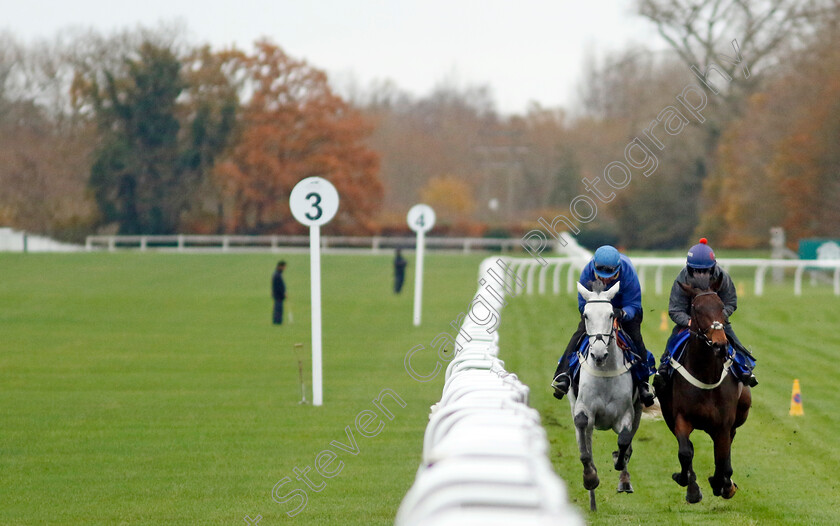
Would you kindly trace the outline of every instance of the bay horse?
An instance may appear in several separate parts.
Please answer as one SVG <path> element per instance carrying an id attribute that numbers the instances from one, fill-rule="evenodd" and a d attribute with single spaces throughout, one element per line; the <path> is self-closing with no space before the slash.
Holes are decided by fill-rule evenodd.
<path id="1" fill-rule="evenodd" d="M 728 351 L 729 345 L 724 332 L 725 316 L 723 303 L 714 287 L 710 287 L 707 279 L 687 285 L 680 282 L 680 286 L 692 299 L 691 307 L 690 336 L 679 362 L 672 358 L 671 365 L 676 369 L 662 393 L 657 393 L 666 423 L 678 442 L 678 456 L 682 471 L 672 474 L 673 481 L 686 489 L 686 500 L 690 503 L 697 503 L 703 498 L 692 465 L 694 449 L 689 435 L 696 429 L 704 431 L 712 438 L 714 445 L 715 469 L 713 476 L 708 479 L 714 495 L 728 499 L 734 496 L 738 486 L 732 481 L 731 447 L 737 428 L 746 422 L 751 404 L 751 390 L 728 372 L 731 362 Z"/>
<path id="2" fill-rule="evenodd" d="M 617 342 L 617 330 L 611 300 L 620 290 L 620 283 L 616 283 L 611 289 L 603 292 L 603 284 L 597 281 L 592 292 L 578 282 L 578 290 L 586 302 L 583 313 L 589 345 L 588 356 L 578 355 L 581 367 L 578 387 L 568 393 L 583 470 L 584 488 L 590 491 L 590 510 L 596 511 L 594 490 L 600 483 L 592 454 L 592 435 L 594 429 L 604 430 L 611 429 L 618 434 L 618 451 L 613 452 L 614 468 L 620 472 L 617 492 L 633 493 L 627 465 L 632 454 L 632 440 L 640 424 L 641 412 L 641 401 L 634 394 L 633 381 L 629 371 L 632 364 L 626 362 Z"/>

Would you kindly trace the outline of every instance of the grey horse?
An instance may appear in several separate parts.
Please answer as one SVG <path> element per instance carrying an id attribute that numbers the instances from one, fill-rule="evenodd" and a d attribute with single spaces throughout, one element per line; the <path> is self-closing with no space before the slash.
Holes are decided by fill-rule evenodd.
<path id="1" fill-rule="evenodd" d="M 620 282 L 605 292 L 601 283 L 596 281 L 594 291 L 589 290 L 579 283 L 578 290 L 586 302 L 583 312 L 589 343 L 589 354 L 585 357 L 579 356 L 581 367 L 578 389 L 568 395 L 573 417 L 583 470 L 584 487 L 590 491 L 590 509 L 596 511 L 594 490 L 599 486 L 599 480 L 592 454 L 592 439 L 593 429 L 605 430 L 611 429 L 618 434 L 618 450 L 613 453 L 614 468 L 621 472 L 617 491 L 629 493 L 633 492 L 627 465 L 632 454 L 632 440 L 639 426 L 641 417 L 641 402 L 634 393 L 629 363 L 625 363 L 624 355 L 618 346 L 611 299 L 619 292 Z"/>

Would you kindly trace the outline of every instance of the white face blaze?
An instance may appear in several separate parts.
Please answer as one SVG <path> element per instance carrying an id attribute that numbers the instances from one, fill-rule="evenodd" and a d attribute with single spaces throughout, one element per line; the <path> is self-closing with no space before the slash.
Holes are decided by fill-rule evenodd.
<path id="1" fill-rule="evenodd" d="M 578 290 L 586 303 L 584 307 L 583 314 L 590 345 L 590 355 L 595 359 L 596 363 L 602 363 L 608 356 L 610 335 L 612 334 L 613 314 L 613 308 L 610 302 L 618 292 L 621 284 L 617 282 L 611 289 L 600 293 L 590 291 L 578 282 Z"/>

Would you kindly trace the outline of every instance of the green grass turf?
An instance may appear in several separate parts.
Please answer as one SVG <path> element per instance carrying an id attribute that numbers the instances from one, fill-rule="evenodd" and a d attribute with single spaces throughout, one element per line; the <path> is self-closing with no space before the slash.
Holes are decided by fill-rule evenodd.
<path id="1" fill-rule="evenodd" d="M 430 371 L 435 363 L 430 343 L 468 304 L 476 290 L 477 267 L 482 256 L 428 255 L 423 326 L 412 326 L 413 259 L 402 296 L 391 293 L 391 256 L 323 256 L 324 406 L 299 405 L 298 358 L 292 345 L 301 342 L 307 389 L 311 388 L 309 361 L 309 268 L 307 255 L 284 255 L 292 324 L 271 326 L 270 276 L 278 255 L 119 253 L 114 254 L 0 254 L 0 477 L 0 524 L 244 524 L 243 517 L 262 515 L 261 524 L 391 524 L 401 499 L 415 478 L 429 406 L 439 399 L 443 374 L 426 384 L 415 381 L 404 371 L 404 354 L 415 345 L 427 346 L 412 361 L 416 371 Z M 711 441 L 703 434 L 695 434 L 696 466 L 705 499 L 693 507 L 684 502 L 684 491 L 669 479 L 677 467 L 676 442 L 662 421 L 644 421 L 635 442 L 631 468 L 636 494 L 615 495 L 616 476 L 607 460 L 616 442 L 612 432 L 596 433 L 596 460 L 602 478 L 597 515 L 584 514 L 593 524 L 826 524 L 836 522 L 840 494 L 833 476 L 838 470 L 838 393 L 833 381 L 838 375 L 837 300 L 828 289 L 805 286 L 806 297 L 794 299 L 791 285 L 769 286 L 763 299 L 752 295 L 751 271 L 738 271 L 745 290 L 733 322 L 742 340 L 757 352 L 761 385 L 755 389 L 752 415 L 735 439 L 733 465 L 740 491 L 731 502 L 712 497 L 705 479 L 712 471 Z M 572 296 L 519 296 L 502 312 L 501 357 L 531 387 L 532 405 L 542 412 L 557 472 L 568 481 L 570 497 L 582 508 L 587 505 L 567 401 L 556 402 L 546 386 L 559 353 L 576 323 L 576 305 Z M 383 389 L 393 389 L 406 403 L 404 409 L 385 399 L 394 416 L 375 438 L 354 434 L 359 454 L 345 453 L 330 442 L 347 442 L 345 431 Z M 327 448 L 336 452 L 343 471 L 327 480 L 311 471 L 311 481 L 324 487 L 317 493 L 295 480 L 294 468 L 313 468 L 316 455 Z M 649 347 L 658 355 L 668 334 L 658 329 L 668 299 L 647 294 L 644 331 Z M 305 509 L 293 519 L 285 515 L 297 502 L 278 504 L 271 499 L 272 487 L 285 477 L 293 479 L 278 495 L 303 487 L 309 496 Z M 805 417 L 788 415 L 792 378 L 802 382 Z"/>

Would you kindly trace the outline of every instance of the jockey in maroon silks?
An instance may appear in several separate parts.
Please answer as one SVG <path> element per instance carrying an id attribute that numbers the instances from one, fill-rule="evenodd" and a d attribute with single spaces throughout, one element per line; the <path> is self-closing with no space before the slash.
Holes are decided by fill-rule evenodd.
<path id="1" fill-rule="evenodd" d="M 737 295 L 735 286 L 729 274 L 717 264 L 715 255 L 706 238 L 702 238 L 698 244 L 693 246 L 688 252 L 686 266 L 678 275 L 672 287 L 669 303 L 669 314 L 675 325 L 665 351 L 660 360 L 660 366 L 654 378 L 654 387 L 663 386 L 671 371 L 670 361 L 672 345 L 679 333 L 689 328 L 691 316 L 691 297 L 680 287 L 680 283 L 689 284 L 696 279 L 703 280 L 707 279 L 724 304 L 724 312 L 726 319 L 724 326 L 725 334 L 735 353 L 742 355 L 738 361 L 740 363 L 747 363 L 755 359 L 739 340 L 729 322 L 729 318 L 737 308 Z M 750 368 L 745 367 L 746 372 L 738 376 L 739 381 L 752 388 L 758 383 Z M 745 355 L 749 360 L 744 359 Z"/>

